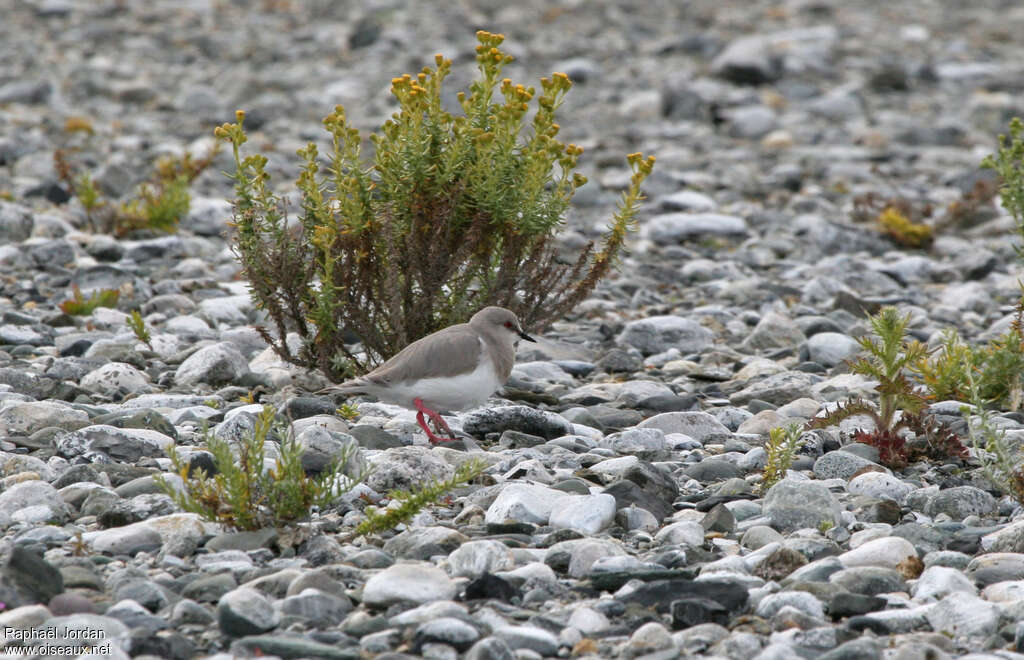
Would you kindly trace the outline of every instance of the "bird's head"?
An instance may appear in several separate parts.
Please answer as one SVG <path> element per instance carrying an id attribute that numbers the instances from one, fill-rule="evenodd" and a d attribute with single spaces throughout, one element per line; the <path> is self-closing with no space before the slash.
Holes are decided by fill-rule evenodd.
<path id="1" fill-rule="evenodd" d="M 497 335 L 508 339 L 513 346 L 518 345 L 520 338 L 534 343 L 536 340 L 524 331 L 516 315 L 509 310 L 499 307 L 487 307 L 476 314 L 469 322 L 473 325 L 495 330 Z"/>

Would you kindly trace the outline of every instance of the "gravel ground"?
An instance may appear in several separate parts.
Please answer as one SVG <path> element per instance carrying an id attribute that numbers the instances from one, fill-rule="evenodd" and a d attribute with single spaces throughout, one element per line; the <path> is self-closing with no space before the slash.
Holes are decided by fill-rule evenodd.
<path id="1" fill-rule="evenodd" d="M 1015 3 L 749 1 L 402 2 L 7 0 L 0 19 L 0 616 L 6 647 L 31 647 L 35 657 L 540 658 L 1012 658 L 1024 649 L 1024 509 L 985 478 L 977 453 L 889 469 L 873 447 L 852 441 L 857 419 L 810 434 L 785 479 L 763 494 L 759 488 L 769 429 L 812 418 L 851 396 L 877 397 L 873 383 L 845 366 L 869 327 L 864 313 L 890 303 L 911 316 L 910 334 L 933 345 L 948 327 L 977 343 L 1008 330 L 1024 276 L 1014 223 L 996 203 L 981 201 L 960 218 L 950 207 L 993 178 L 977 166 L 1013 115 L 1024 115 L 1024 10 Z M 214 128 L 245 108 L 251 144 L 271 158 L 270 171 L 286 193 L 295 175 L 295 149 L 322 136 L 319 120 L 340 102 L 361 129 L 374 129 L 396 108 L 387 92 L 392 76 L 417 71 L 439 51 L 454 59 L 451 94 L 471 81 L 477 29 L 504 33 L 516 83 L 564 70 L 576 84 L 561 112 L 562 138 L 586 147 L 580 170 L 592 180 L 578 194 L 562 240 L 569 248 L 601 233 L 628 178 L 624 155 L 638 150 L 658 157 L 628 258 L 575 312 L 520 349 L 511 380 L 486 407 L 446 418 L 474 440 L 431 448 L 410 411 L 358 398 L 353 421 L 334 417 L 336 401 L 311 394 L 326 382 L 278 361 L 251 326 L 261 321 L 225 239 L 231 192 L 226 151 L 193 183 L 191 211 L 175 234 L 137 232 L 118 239 L 90 231 L 83 208 L 54 169 L 58 149 L 111 200 L 127 200 L 160 156 L 207 153 Z M 245 434 L 264 402 L 278 407 L 315 459 L 358 444 L 361 461 L 377 468 L 368 481 L 293 533 L 231 533 L 177 509 L 152 478 L 169 469 L 168 446 L 194 459 L 204 426 L 228 440 Z M 388 534 L 351 539 L 366 503 L 477 458 L 490 465 L 483 478 Z M 927 250 L 902 247 L 854 212 L 867 193 L 930 208 L 937 239 Z M 117 307 L 69 317 L 58 308 L 74 288 L 121 290 Z M 992 417 L 1012 446 L 1024 439 L 1024 415 L 1005 409 Z M 929 409 L 962 435 L 968 424 L 956 403 L 935 402 Z M 152 347 L 138 341 L 125 322 L 137 308 L 152 331 Z M 239 400 L 256 389 L 259 404 Z"/>

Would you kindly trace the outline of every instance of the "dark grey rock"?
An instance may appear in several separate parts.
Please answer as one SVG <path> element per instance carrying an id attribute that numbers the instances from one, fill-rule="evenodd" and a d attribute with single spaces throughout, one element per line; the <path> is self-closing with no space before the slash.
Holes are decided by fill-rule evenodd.
<path id="1" fill-rule="evenodd" d="M 482 437 L 489 433 L 498 433 L 510 429 L 550 439 L 571 433 L 571 424 L 559 415 L 530 408 L 526 406 L 502 406 L 493 408 L 481 409 L 466 414 L 463 419 L 463 431 L 475 437 Z"/>
<path id="2" fill-rule="evenodd" d="M 668 612 L 672 607 L 672 603 L 681 594 L 686 594 L 686 598 L 697 598 L 708 599 L 717 603 L 732 615 L 742 610 L 746 605 L 748 598 L 747 590 L 738 583 L 722 580 L 695 581 L 682 579 L 656 580 L 638 585 L 636 589 L 615 599 L 627 605 L 633 604 L 653 608 L 659 612 Z"/>
<path id="3" fill-rule="evenodd" d="M 708 458 L 688 467 L 683 470 L 683 474 L 704 483 L 716 482 L 738 477 L 741 475 L 739 468 L 731 462 L 723 458 Z"/>
<path id="4" fill-rule="evenodd" d="M 672 504 L 679 495 L 678 485 L 672 477 L 655 466 L 643 462 L 626 470 L 620 479 L 609 485 L 603 492 L 612 495 L 616 500 L 616 508 L 620 509 L 633 505 L 648 510 L 660 521 L 671 515 L 674 510 Z"/>
<path id="5" fill-rule="evenodd" d="M 54 596 L 64 591 L 63 579 L 59 570 L 37 554 L 18 546 L 14 546 L 4 559 L 0 572 L 0 601 L 4 602 L 9 609 L 37 603 L 47 604 Z"/>
<path id="6" fill-rule="evenodd" d="M 229 571 L 212 575 L 202 575 L 185 585 L 181 592 L 182 596 L 193 601 L 201 603 L 217 603 L 223 595 L 238 587 L 238 583 Z"/>

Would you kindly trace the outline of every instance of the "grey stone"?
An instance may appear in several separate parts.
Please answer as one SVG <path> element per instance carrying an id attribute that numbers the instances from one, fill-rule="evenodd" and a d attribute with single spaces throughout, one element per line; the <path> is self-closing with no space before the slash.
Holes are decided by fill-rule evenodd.
<path id="1" fill-rule="evenodd" d="M 177 384 L 184 386 L 206 383 L 211 385 L 234 384 L 249 373 L 248 363 L 246 359 L 232 343 L 223 342 L 200 349 L 187 358 L 178 368 L 174 377 Z"/>
<path id="2" fill-rule="evenodd" d="M 824 611 L 823 604 L 810 593 L 797 591 L 775 593 L 760 600 L 756 608 L 756 614 L 764 618 L 771 618 L 784 607 L 792 607 L 816 619 L 824 619 Z"/>
<path id="3" fill-rule="evenodd" d="M 261 592 L 249 587 L 243 586 L 223 595 L 217 605 L 217 617 L 218 625 L 222 633 L 230 637 L 239 637 L 263 633 L 276 628 L 280 621 L 280 615 L 275 609 L 271 601 Z"/>
<path id="4" fill-rule="evenodd" d="M 539 627 L 525 625 L 519 626 L 508 625 L 496 627 L 492 632 L 493 636 L 505 642 L 511 650 L 523 649 L 532 651 L 542 656 L 554 656 L 558 649 L 558 641 L 551 633 Z"/>
<path id="5" fill-rule="evenodd" d="M 409 563 L 393 565 L 372 576 L 366 583 L 363 592 L 363 602 L 370 607 L 384 607 L 396 603 L 405 603 L 420 604 L 436 600 L 450 600 L 455 596 L 456 590 L 455 584 L 444 571 L 427 564 L 416 564 Z"/>
<path id="6" fill-rule="evenodd" d="M 654 216 L 644 224 L 643 233 L 652 240 L 660 244 L 670 245 L 704 236 L 745 236 L 749 231 L 745 220 L 741 217 L 712 213 L 693 213 L 677 212 Z"/>
<path id="7" fill-rule="evenodd" d="M 855 340 L 844 334 L 833 332 L 820 332 L 807 339 L 806 345 L 808 353 L 808 359 L 828 367 L 832 367 L 856 356 L 861 349 Z"/>
<path id="8" fill-rule="evenodd" d="M 34 225 L 31 209 L 5 200 L 0 200 L 0 245 L 11 243 L 19 243 L 28 239 L 32 232 Z"/>
<path id="9" fill-rule="evenodd" d="M 996 503 L 994 498 L 987 492 L 972 486 L 958 486 L 939 491 L 930 499 L 925 508 L 925 513 L 930 516 L 934 516 L 944 512 L 954 520 L 959 521 L 970 515 L 986 516 L 996 512 Z"/>
<path id="10" fill-rule="evenodd" d="M 28 523 L 46 523 L 52 521 L 64 522 L 70 514 L 68 507 L 57 491 L 48 483 L 36 479 L 13 484 L 0 494 L 0 520 L 11 520 Z"/>
<path id="11" fill-rule="evenodd" d="M 441 617 L 421 623 L 416 629 L 414 635 L 415 642 L 419 644 L 432 643 L 430 642 L 447 644 L 459 650 L 465 650 L 480 638 L 480 634 L 476 628 L 460 618 L 452 617 Z"/>
<path id="12" fill-rule="evenodd" d="M 819 483 L 808 481 L 798 481 L 791 479 L 784 479 L 770 488 L 764 499 L 763 509 L 765 514 L 771 521 L 772 527 L 782 531 L 791 531 L 802 528 L 817 528 L 822 523 L 840 524 L 840 509 L 838 503 L 826 487 Z"/>
<path id="13" fill-rule="evenodd" d="M 479 540 L 466 542 L 449 554 L 448 559 L 451 575 L 458 577 L 478 578 L 485 573 L 492 573 L 508 570 L 514 567 L 515 561 L 509 548 L 502 543 L 492 540 Z"/>
<path id="14" fill-rule="evenodd" d="M 874 471 L 863 473 L 849 480 L 848 491 L 853 494 L 864 495 L 880 499 L 887 499 L 897 502 L 901 502 L 905 496 L 914 490 L 913 486 L 889 474 Z"/>
<path id="15" fill-rule="evenodd" d="M 926 616 L 930 625 L 936 632 L 949 634 L 955 637 L 963 636 L 968 637 L 985 638 L 995 633 L 998 628 L 1000 619 L 1000 609 L 997 604 L 988 602 L 974 595 L 959 591 L 955 591 L 946 596 L 927 611 Z"/>
<path id="16" fill-rule="evenodd" d="M 858 566 L 837 571 L 829 576 L 828 581 L 851 592 L 870 596 L 907 590 L 906 582 L 897 570 L 890 568 L 875 566 Z"/>
<path id="17" fill-rule="evenodd" d="M 994 552 L 976 556 L 969 563 L 965 570 L 965 574 L 974 580 L 977 585 L 982 588 L 998 582 L 1011 581 L 1024 579 L 1024 554 L 1019 553 Z"/>
<path id="18" fill-rule="evenodd" d="M 385 543 L 383 550 L 392 557 L 426 560 L 435 555 L 441 555 L 453 552 L 469 539 L 456 530 L 440 526 L 425 527 L 408 529 L 393 537 Z"/>
<path id="19" fill-rule="evenodd" d="M 315 626 L 321 628 L 336 626 L 353 607 L 351 601 L 346 597 L 329 594 L 314 588 L 307 588 L 298 594 L 286 597 L 281 603 L 281 610 L 284 615 L 295 616 L 305 619 Z"/>
<path id="20" fill-rule="evenodd" d="M 644 460 L 651 461 L 667 460 L 670 454 L 667 448 L 663 431 L 654 427 L 641 427 L 643 426 L 608 435 L 601 439 L 599 446 L 609 449 L 623 455 L 634 455 Z"/>
<path id="21" fill-rule="evenodd" d="M 637 425 L 638 428 L 647 429 L 657 429 L 666 434 L 683 434 L 702 442 L 711 437 L 724 437 L 732 435 L 729 429 L 712 415 L 702 411 L 680 411 L 661 413 L 650 417 Z"/>
<path id="22" fill-rule="evenodd" d="M 859 456 L 843 450 L 836 450 L 824 454 L 815 461 L 813 471 L 816 477 L 823 480 L 837 478 L 848 480 L 857 472 L 867 467 L 873 467 L 877 469 L 882 469 L 879 465 Z"/>
<path id="23" fill-rule="evenodd" d="M 763 137 L 778 126 L 778 119 L 774 111 L 762 105 L 747 105 L 730 110 L 728 114 L 730 136 L 738 138 L 754 140 Z"/>
<path id="24" fill-rule="evenodd" d="M 654 316 L 627 323 L 621 334 L 617 338 L 617 343 L 635 347 L 645 355 L 660 353 L 673 347 L 684 353 L 698 352 L 709 345 L 713 338 L 711 331 L 692 320 L 677 316 Z"/>
<path id="25" fill-rule="evenodd" d="M 771 375 L 751 383 L 738 392 L 729 396 L 729 402 L 734 405 L 744 405 L 755 399 L 759 399 L 777 405 L 782 405 L 799 398 L 813 396 L 812 387 L 818 380 L 814 375 L 797 371 L 787 371 Z"/>

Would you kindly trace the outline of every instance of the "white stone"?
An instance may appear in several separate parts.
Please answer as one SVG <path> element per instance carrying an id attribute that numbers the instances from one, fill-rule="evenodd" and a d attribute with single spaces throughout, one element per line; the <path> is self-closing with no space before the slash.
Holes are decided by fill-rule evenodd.
<path id="1" fill-rule="evenodd" d="M 576 608 L 569 617 L 567 625 L 575 628 L 586 636 L 599 632 L 609 627 L 610 623 L 607 617 L 598 611 L 588 606 L 582 606 Z"/>
<path id="2" fill-rule="evenodd" d="M 920 602 L 937 601 L 955 592 L 965 593 L 973 596 L 977 594 L 977 589 L 972 581 L 959 570 L 953 568 L 941 566 L 929 566 L 920 576 L 910 591 L 915 599 Z"/>
<path id="3" fill-rule="evenodd" d="M 682 521 L 667 525 L 658 532 L 655 537 L 655 541 L 664 545 L 684 545 L 692 547 L 699 547 L 704 543 L 705 531 L 703 527 L 699 522 L 691 521 Z"/>
<path id="4" fill-rule="evenodd" d="M 872 471 L 866 472 L 851 479 L 848 485 L 848 492 L 860 495 L 865 495 L 879 499 L 889 499 L 900 503 L 904 497 L 916 488 L 912 485 L 904 482 L 895 476 L 885 473 Z"/>
<path id="5" fill-rule="evenodd" d="M 449 554 L 448 559 L 451 575 L 459 577 L 477 578 L 486 573 L 494 573 L 498 571 L 508 570 L 514 566 L 514 562 L 510 549 L 504 544 L 498 541 L 490 540 L 478 540 L 464 543 L 458 548 Z"/>
<path id="6" fill-rule="evenodd" d="M 613 521 L 616 509 L 616 502 L 612 495 L 603 493 L 591 495 L 567 495 L 555 500 L 548 523 L 555 529 L 573 529 L 585 535 L 594 535 L 609 525 Z"/>
<path id="7" fill-rule="evenodd" d="M 869 541 L 839 556 L 840 561 L 847 567 L 860 566 L 878 566 L 895 569 L 912 558 L 917 558 L 917 552 L 913 544 L 901 537 L 888 536 Z"/>
<path id="8" fill-rule="evenodd" d="M 927 620 L 935 632 L 942 634 L 950 634 L 956 637 L 962 636 L 980 638 L 986 638 L 997 631 L 1000 618 L 1000 608 L 996 604 L 990 603 L 968 593 L 953 592 L 934 605 L 927 613 Z"/>
<path id="9" fill-rule="evenodd" d="M 391 566 L 372 576 L 366 583 L 363 590 L 363 604 L 372 607 L 385 607 L 398 603 L 409 603 L 420 604 L 437 600 L 452 600 L 456 594 L 456 585 L 443 570 L 427 563 L 399 563 Z"/>

